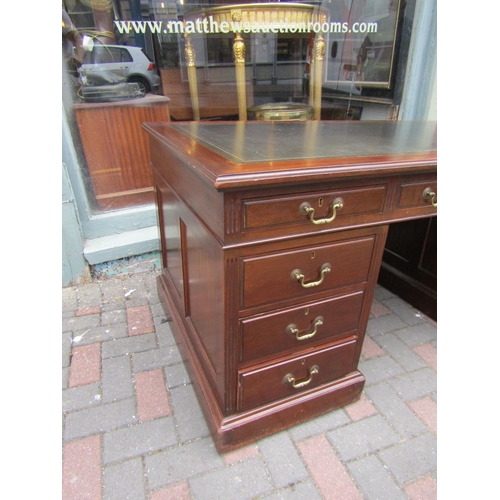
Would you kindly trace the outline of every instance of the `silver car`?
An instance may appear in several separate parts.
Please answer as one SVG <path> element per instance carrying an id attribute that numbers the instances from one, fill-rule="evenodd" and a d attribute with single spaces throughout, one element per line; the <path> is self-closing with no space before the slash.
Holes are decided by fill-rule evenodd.
<path id="1" fill-rule="evenodd" d="M 154 92 L 159 89 L 161 82 L 156 66 L 142 50 L 140 47 L 113 45 L 94 45 L 92 50 L 85 53 L 84 60 L 80 70 L 85 76 L 90 73 L 97 74 L 108 71 L 116 75 L 123 77 L 129 82 L 138 83 L 140 88 L 143 93 Z"/>

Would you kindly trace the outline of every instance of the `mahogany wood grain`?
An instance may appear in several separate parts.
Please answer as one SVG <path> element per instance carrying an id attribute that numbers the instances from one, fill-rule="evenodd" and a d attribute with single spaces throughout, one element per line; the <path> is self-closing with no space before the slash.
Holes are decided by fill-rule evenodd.
<path id="1" fill-rule="evenodd" d="M 328 340 L 332 340 L 358 333 L 358 327 L 364 295 L 364 291 L 360 290 L 352 293 L 317 301 L 303 303 L 297 306 L 252 316 L 241 320 L 241 330 L 240 334 L 241 344 L 239 361 L 241 366 L 250 363 L 275 357 L 277 353 L 291 353 L 321 344 Z M 299 332 L 299 337 L 307 337 L 307 334 L 314 331 L 314 323 L 317 318 L 322 318 L 321 323 L 316 329 L 316 334 L 312 337 L 300 339 L 288 330 L 289 325 L 294 325 Z"/>
<path id="2" fill-rule="evenodd" d="M 73 105 L 93 189 L 99 207 L 102 211 L 154 202 L 152 171 L 149 165 L 149 148 L 148 139 L 142 128 L 142 122 L 169 122 L 170 118 L 167 97 L 150 95 L 143 98 L 110 103 L 83 103 Z"/>
<path id="3" fill-rule="evenodd" d="M 253 408 L 303 392 L 316 388 L 321 385 L 340 378 L 355 370 L 354 356 L 357 338 L 348 338 L 346 342 L 310 352 L 301 353 L 301 355 L 290 359 L 284 359 L 272 364 L 264 365 L 257 365 L 248 370 L 239 370 L 238 410 L 243 411 Z M 295 378 L 294 382 L 286 380 L 286 375 L 291 375 Z M 295 388 L 293 384 L 306 384 L 302 387 Z M 317 368 L 317 373 L 311 370 Z"/>
<path id="4" fill-rule="evenodd" d="M 269 255 L 259 255 L 243 260 L 243 275 L 242 279 L 243 293 L 241 309 L 245 309 L 263 304 L 267 304 L 299 298 L 306 301 L 319 294 L 330 293 L 339 287 L 358 284 L 367 281 L 374 244 L 374 236 L 368 236 L 363 238 L 349 239 L 328 245 L 314 245 L 304 248 L 289 249 Z M 305 275 L 305 285 L 318 281 L 321 277 L 321 268 L 325 263 L 330 265 L 331 271 L 324 275 L 323 283 L 309 288 L 304 288 L 299 281 L 291 279 L 291 274 L 297 268 Z"/>
<path id="5" fill-rule="evenodd" d="M 288 127 L 263 125 L 247 127 L 243 122 L 226 125 L 201 123 L 194 125 L 147 124 L 159 214 L 163 270 L 158 280 L 159 294 L 166 310 L 174 318 L 172 328 L 218 451 L 225 452 L 358 399 L 365 380 L 357 368 L 381 262 L 389 223 L 436 215 L 436 207 L 407 195 L 409 187 L 435 182 L 436 166 L 435 141 L 429 135 L 432 126 L 423 128 L 422 137 L 415 139 L 408 126 L 383 126 L 381 131 L 371 124 L 353 129 L 334 122 L 312 126 L 305 123 L 293 129 L 305 135 L 286 138 L 284 149 L 276 149 Z M 319 226 L 298 217 L 298 200 L 309 201 L 321 218 L 326 215 L 321 210 L 340 194 L 347 200 L 346 210 L 340 219 Z M 285 330 L 292 323 L 300 331 L 310 332 L 316 316 L 324 318 L 314 337 L 301 342 Z M 291 275 L 295 268 L 301 270 L 306 285 L 319 280 L 322 263 L 332 267 L 321 282 L 306 288 Z M 340 152 L 334 146 L 315 142 L 319 125 L 323 137 L 338 137 Z M 295 140 L 303 146 L 302 153 L 286 159 L 286 146 Z M 342 143 L 349 130 L 353 156 L 345 155 L 350 146 Z M 395 138 L 403 137 L 406 151 Z M 318 365 L 318 373 L 308 371 Z"/>
<path id="6" fill-rule="evenodd" d="M 308 203 L 314 210 L 314 220 L 327 218 L 333 216 L 332 207 L 338 198 L 342 198 L 343 207 L 335 212 L 337 222 L 340 228 L 346 216 L 358 214 L 380 213 L 383 209 L 386 192 L 385 186 L 360 189 L 340 190 L 309 193 L 285 197 L 275 197 L 265 200 L 260 199 L 249 201 L 244 204 L 244 228 L 248 229 L 298 223 L 305 224 L 310 227 L 311 223 L 309 216 L 300 214 L 299 209 L 303 203 Z"/>

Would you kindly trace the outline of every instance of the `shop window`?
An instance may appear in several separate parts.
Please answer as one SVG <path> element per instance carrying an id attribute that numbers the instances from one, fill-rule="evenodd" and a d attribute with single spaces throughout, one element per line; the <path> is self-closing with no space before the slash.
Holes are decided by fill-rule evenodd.
<path id="1" fill-rule="evenodd" d="M 92 214 L 153 204 L 153 184 L 149 167 L 147 139 L 141 128 L 144 121 L 219 120 L 237 120 L 250 117 L 241 108 L 241 91 L 235 66 L 236 51 L 241 47 L 243 60 L 244 99 L 246 108 L 275 103 L 313 107 L 316 114 L 306 115 L 306 119 L 396 119 L 405 82 L 405 71 L 410 43 L 415 0 L 348 0 L 344 2 L 304 2 L 305 17 L 311 24 L 304 29 L 298 25 L 302 11 L 293 10 L 296 3 L 241 3 L 254 7 L 246 19 L 234 2 L 109 0 L 64 0 L 64 9 L 81 39 L 66 38 L 73 43 L 71 54 L 63 54 L 66 64 L 64 105 L 81 169 L 82 185 Z M 119 71 L 113 68 L 113 75 L 98 84 L 79 67 L 78 58 L 82 46 L 84 65 L 123 65 Z M 255 25 L 242 26 L 241 39 L 228 25 L 238 21 L 238 14 Z M 317 52 L 323 50 L 319 74 L 311 74 Z M 229 6 L 234 6 L 233 18 L 218 17 L 218 13 Z M 144 57 L 138 62 L 130 49 L 138 47 Z M 276 6 L 269 20 L 258 13 Z"/>

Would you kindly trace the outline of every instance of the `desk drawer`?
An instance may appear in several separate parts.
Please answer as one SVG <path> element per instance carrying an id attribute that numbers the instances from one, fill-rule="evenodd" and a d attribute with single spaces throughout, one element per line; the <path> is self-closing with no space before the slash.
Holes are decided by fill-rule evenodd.
<path id="1" fill-rule="evenodd" d="M 268 228 L 275 226 L 301 225 L 308 226 L 312 229 L 319 227 L 341 227 L 350 222 L 351 217 L 366 214 L 381 213 L 383 210 L 386 193 L 386 186 L 380 186 L 310 193 L 272 198 L 243 201 L 243 208 L 244 219 L 243 224 L 244 229 Z M 336 215 L 332 221 L 327 222 L 333 215 L 333 207 L 340 199 L 343 207 L 335 209 Z M 314 224 L 313 220 L 317 222 L 324 221 L 319 224 Z"/>
<path id="2" fill-rule="evenodd" d="M 239 371 L 238 411 L 244 411 L 274 401 L 294 395 L 333 381 L 349 373 L 355 369 L 354 356 L 356 348 L 356 338 L 348 342 L 321 350 L 307 355 L 293 358 L 274 364 L 247 371 Z"/>
<path id="3" fill-rule="evenodd" d="M 243 271 L 243 286 L 242 309 L 290 299 L 301 299 L 306 300 L 310 297 L 333 290 L 339 287 L 361 283 L 367 281 L 374 247 L 375 235 L 342 241 L 330 244 L 316 245 L 262 256 L 244 258 L 242 267 Z"/>
<path id="4" fill-rule="evenodd" d="M 437 181 L 434 177 L 428 180 L 411 182 L 411 181 L 401 183 L 400 187 L 398 203 L 398 208 L 422 207 L 431 206 L 433 202 L 437 205 Z"/>
<path id="5" fill-rule="evenodd" d="M 294 307 L 267 314 L 263 314 L 242 320 L 240 324 L 241 328 L 240 362 L 254 361 L 261 358 L 293 350 L 297 351 L 315 345 L 328 342 L 342 337 L 358 333 L 358 327 L 364 295 L 364 291 L 360 291 L 347 295 L 305 304 L 298 307 Z"/>

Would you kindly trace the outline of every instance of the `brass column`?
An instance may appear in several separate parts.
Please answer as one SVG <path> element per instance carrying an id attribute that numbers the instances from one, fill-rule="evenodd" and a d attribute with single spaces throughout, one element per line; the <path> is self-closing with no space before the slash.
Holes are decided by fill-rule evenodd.
<path id="1" fill-rule="evenodd" d="M 243 121 L 247 121 L 246 87 L 245 76 L 245 52 L 246 50 L 244 41 L 240 33 L 236 33 L 233 50 L 235 61 L 236 84 L 237 88 L 237 93 L 239 116 L 239 120 Z M 236 12 L 232 14 L 232 19 L 236 22 L 241 21 L 242 16 L 240 12 Z"/>
<path id="2" fill-rule="evenodd" d="M 192 104 L 193 118 L 195 121 L 199 121 L 200 119 L 199 101 L 198 96 L 197 79 L 195 61 L 195 52 L 190 39 L 189 35 L 185 35 L 186 42 L 185 53 L 187 64 L 189 87 Z"/>
<path id="3" fill-rule="evenodd" d="M 325 44 L 324 39 L 321 33 L 319 33 L 315 42 L 312 73 L 314 76 L 313 80 L 310 82 L 312 95 L 312 105 L 314 109 L 314 120 L 321 120 L 321 100 L 322 96 L 323 62 L 325 50 Z"/>

